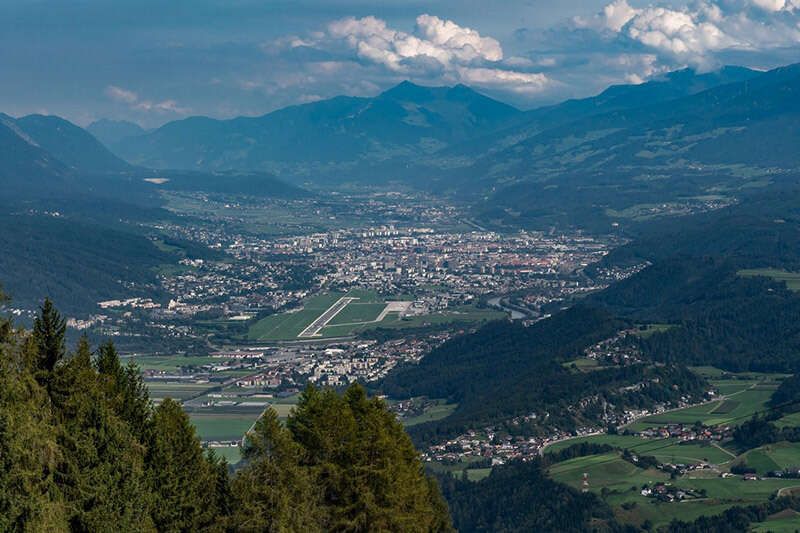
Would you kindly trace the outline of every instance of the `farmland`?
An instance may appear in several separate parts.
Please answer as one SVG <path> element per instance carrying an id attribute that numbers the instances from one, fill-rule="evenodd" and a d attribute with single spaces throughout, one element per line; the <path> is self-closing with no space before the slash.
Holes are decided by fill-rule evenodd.
<path id="1" fill-rule="evenodd" d="M 711 380 L 725 398 L 700 405 L 646 417 L 628 426 L 631 431 L 640 431 L 648 428 L 662 425 L 679 423 L 688 424 L 699 422 L 711 426 L 740 422 L 765 408 L 768 401 L 778 384 L 777 378 L 764 378 L 757 380 Z"/>
<path id="2" fill-rule="evenodd" d="M 601 495 L 621 521 L 638 525 L 648 521 L 656 527 L 666 525 L 673 519 L 692 520 L 700 516 L 717 514 L 734 505 L 747 505 L 763 502 L 782 490 L 800 486 L 800 480 L 763 477 L 768 472 L 800 466 L 800 443 L 781 442 L 767 445 L 738 454 L 736 444 L 727 439 L 720 442 L 680 441 L 674 438 L 645 438 L 631 434 L 603 434 L 566 440 L 552 445 L 545 452 L 556 452 L 578 443 L 607 444 L 617 449 L 611 452 L 581 457 L 558 463 L 550 467 L 549 472 L 554 479 L 577 488 L 582 488 L 584 472 L 588 477 L 590 490 Z M 646 417 L 626 427 L 626 431 L 636 431 L 673 424 L 736 425 L 750 418 L 753 414 L 764 410 L 771 395 L 785 375 L 751 373 L 735 375 L 723 373 L 711 367 L 701 367 L 693 370 L 709 379 L 721 395 L 720 399 L 699 405 Z M 652 456 L 661 464 L 683 465 L 706 464 L 696 469 L 684 468 L 675 476 L 656 468 L 641 468 L 623 458 L 622 449 L 627 449 L 637 456 Z M 656 484 L 662 484 L 689 495 L 679 502 L 665 502 L 641 493 L 641 488 L 652 487 Z M 758 526 L 757 531 L 793 531 L 788 524 L 793 521 L 797 528 L 797 517 L 777 516 Z M 730 474 L 733 465 L 743 465 L 755 470 L 760 479 L 745 481 L 742 476 Z M 782 418 L 779 425 L 795 425 L 800 418 L 796 413 Z"/>
<path id="3" fill-rule="evenodd" d="M 699 461 L 705 461 L 720 464 L 729 462 L 733 457 L 731 453 L 712 445 L 696 443 L 681 443 L 676 439 L 644 439 L 640 437 L 631 435 L 608 435 L 604 434 L 568 440 L 555 444 L 546 450 L 551 452 L 558 451 L 572 445 L 582 443 L 605 444 L 622 449 L 629 449 L 640 455 L 653 455 L 661 462 L 678 463 L 693 463 Z"/>
<path id="4" fill-rule="evenodd" d="M 797 485 L 797 480 L 765 479 L 748 483 L 737 476 L 722 478 L 706 471 L 700 471 L 695 475 L 689 474 L 674 480 L 666 473 L 653 469 L 642 469 L 622 459 L 617 452 L 578 458 L 556 464 L 549 470 L 552 478 L 578 489 L 582 487 L 584 473 L 588 474 L 590 490 L 598 494 L 603 493 L 605 500 L 613 506 L 618 517 L 624 521 L 641 524 L 647 519 L 656 526 L 668 524 L 672 519 L 691 520 L 702 515 L 718 514 L 731 506 L 762 502 L 782 488 Z M 684 490 L 690 489 L 705 494 L 705 497 L 689 500 L 679 503 L 661 503 L 642 495 L 639 490 L 644 486 L 652 486 L 658 482 L 670 484 Z"/>
<path id="5" fill-rule="evenodd" d="M 457 404 L 449 404 L 442 400 L 437 402 L 432 406 L 419 415 L 402 419 L 403 426 L 411 427 L 422 423 L 439 420 L 445 418 L 454 412 L 457 407 Z"/>
<path id="6" fill-rule="evenodd" d="M 752 277 L 761 276 L 770 278 L 777 282 L 781 282 L 785 283 L 788 289 L 794 291 L 800 291 L 800 273 L 794 272 L 789 272 L 784 270 L 772 269 L 750 269 L 748 270 L 742 270 L 738 272 L 739 275 L 745 277 Z"/>
<path id="7" fill-rule="evenodd" d="M 800 467 L 800 443 L 793 443 L 781 442 L 767 445 L 751 450 L 742 455 L 741 459 L 745 462 L 748 467 L 753 468 L 760 474 L 765 474 L 770 471 L 781 470 L 792 467 Z"/>

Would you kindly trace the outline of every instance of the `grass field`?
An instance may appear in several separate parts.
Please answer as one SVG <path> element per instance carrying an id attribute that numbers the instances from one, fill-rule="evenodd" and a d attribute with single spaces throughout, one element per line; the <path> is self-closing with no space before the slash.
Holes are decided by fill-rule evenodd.
<path id="1" fill-rule="evenodd" d="M 311 297 L 304 304 L 302 309 L 292 312 L 268 316 L 249 327 L 248 336 L 249 340 L 297 340 L 299 334 L 303 331 L 342 297 L 356 298 L 339 311 L 320 332 L 322 337 L 337 337 L 348 336 L 368 327 L 373 327 L 392 319 L 398 320 L 397 314 L 389 315 L 381 323 L 374 323 L 386 307 L 386 299 L 373 291 L 359 290 L 352 290 L 347 293 L 330 293 Z"/>
<path id="2" fill-rule="evenodd" d="M 459 322 L 470 323 L 501 319 L 507 314 L 493 309 L 482 309 L 475 306 L 462 306 L 427 315 L 400 318 L 400 312 L 392 311 L 386 314 L 380 322 L 375 322 L 386 308 L 386 301 L 407 301 L 411 297 L 405 296 L 385 298 L 372 291 L 352 290 L 347 293 L 331 293 L 310 298 L 304 305 L 302 309 L 291 313 L 283 313 L 266 317 L 258 321 L 250 327 L 247 335 L 249 340 L 297 340 L 299 334 L 342 297 L 358 298 L 339 311 L 320 332 L 322 338 L 331 338 L 351 336 L 368 329 L 379 328 L 412 328 Z"/>
<path id="3" fill-rule="evenodd" d="M 730 398 L 692 407 L 651 416 L 640 420 L 627 427 L 633 431 L 639 431 L 652 427 L 673 423 L 685 423 L 689 424 L 699 421 L 709 426 L 732 423 L 740 423 L 756 412 L 764 409 L 773 392 L 777 386 L 777 382 L 743 381 L 727 381 L 713 382 L 720 390 L 722 394 L 729 395 Z"/>
<path id="4" fill-rule="evenodd" d="M 647 338 L 652 336 L 656 334 L 665 332 L 675 327 L 675 325 L 667 324 L 647 324 L 640 327 L 640 329 L 634 331 L 634 334 L 642 338 Z"/>
<path id="5" fill-rule="evenodd" d="M 260 412 L 255 412 L 251 414 L 242 414 L 220 413 L 190 413 L 190 419 L 195 426 L 199 437 L 204 441 L 219 440 L 237 440 L 242 438 L 245 433 L 260 416 Z"/>
<path id="6" fill-rule="evenodd" d="M 160 400 L 166 398 L 170 398 L 178 400 L 184 400 L 199 395 L 217 385 L 210 383 L 201 384 L 189 383 L 167 383 L 148 381 L 146 384 L 153 400 Z"/>
<path id="7" fill-rule="evenodd" d="M 462 306 L 427 315 L 407 317 L 401 319 L 397 313 L 389 313 L 380 323 L 372 323 L 361 326 L 328 326 L 322 331 L 325 335 L 330 337 L 347 335 L 374 328 L 402 329 L 409 328 L 416 328 L 436 325 L 458 323 L 474 323 L 501 319 L 507 316 L 505 312 L 489 309 L 483 309 L 472 306 Z"/>
<path id="8" fill-rule="evenodd" d="M 629 449 L 639 455 L 653 455 L 661 462 L 667 462 L 675 464 L 690 464 L 702 461 L 718 464 L 726 463 L 733 458 L 732 454 L 713 446 L 696 443 L 681 444 L 675 439 L 643 439 L 636 436 L 614 435 L 595 435 L 561 442 L 553 445 L 546 450 L 555 452 L 573 445 L 585 442 L 597 444 L 606 444 L 623 449 Z"/>
<path id="9" fill-rule="evenodd" d="M 786 415 L 774 423 L 779 427 L 796 427 L 800 426 L 800 412 L 797 412 Z"/>
<path id="10" fill-rule="evenodd" d="M 457 404 L 448 404 L 443 401 L 438 401 L 435 405 L 428 408 L 421 414 L 417 416 L 408 418 L 401 420 L 404 426 L 409 427 L 423 423 L 433 421 L 440 420 L 448 416 L 453 413 L 457 406 Z"/>
<path id="11" fill-rule="evenodd" d="M 588 372 L 601 369 L 599 363 L 596 359 L 588 358 L 581 358 L 563 363 L 562 366 L 572 369 L 574 365 L 580 372 Z"/>
<path id="12" fill-rule="evenodd" d="M 755 533 L 792 533 L 800 531 L 800 513 L 792 510 L 786 510 L 771 517 L 766 521 L 755 525 L 752 531 Z"/>
<path id="13" fill-rule="evenodd" d="M 746 482 L 738 477 L 725 478 L 713 477 L 706 478 L 686 476 L 671 481 L 667 474 L 656 470 L 642 470 L 618 457 L 617 452 L 578 458 L 560 463 L 550 468 L 550 475 L 555 479 L 580 490 L 583 479 L 583 474 L 587 472 L 591 491 L 600 494 L 604 488 L 608 491 L 604 500 L 614 507 L 619 519 L 630 523 L 639 524 L 648 519 L 656 526 L 666 525 L 673 519 L 692 520 L 700 516 L 717 514 L 734 505 L 745 505 L 764 501 L 782 488 L 797 485 L 797 480 L 765 480 Z M 671 483 L 680 488 L 706 491 L 706 498 L 679 503 L 661 504 L 640 494 L 641 486 L 658 482 Z M 628 510 L 621 507 L 624 502 Z"/>
<path id="14" fill-rule="evenodd" d="M 183 366 L 199 366 L 207 364 L 219 364 L 225 360 L 206 356 L 187 356 L 175 355 L 173 356 L 144 356 L 126 357 L 122 359 L 122 363 L 125 364 L 130 361 L 134 362 L 143 370 L 176 371 Z"/>
<path id="15" fill-rule="evenodd" d="M 598 435 L 564 441 L 553 445 L 546 451 L 556 451 L 581 442 L 604 443 L 619 448 L 626 448 L 640 455 L 653 455 L 660 462 L 689 464 L 701 460 L 711 463 L 713 468 L 693 471 L 675 479 L 656 469 L 643 470 L 623 460 L 618 451 L 570 460 L 552 466 L 549 473 L 553 478 L 579 489 L 582 485 L 584 473 L 588 474 L 590 490 L 600 495 L 613 509 L 619 520 L 638 526 L 648 519 L 656 527 L 665 525 L 674 519 L 690 521 L 700 516 L 718 514 L 732 506 L 762 503 L 782 490 L 800 486 L 800 480 L 784 479 L 763 479 L 745 482 L 740 476 L 722 478 L 719 473 L 729 471 L 731 466 L 743 460 L 760 473 L 800 465 L 800 443 L 778 443 L 751 450 L 738 457 L 734 456 L 735 449 L 694 443 L 682 445 L 671 439 L 645 440 L 635 436 L 615 435 Z M 784 376 L 750 373 L 725 377 L 722 371 L 711 367 L 700 367 L 692 370 L 709 378 L 726 398 L 702 405 L 648 417 L 628 426 L 632 431 L 672 423 L 736 424 L 748 419 L 753 413 L 762 410 Z M 661 503 L 641 495 L 641 486 L 659 481 L 674 484 L 677 488 L 692 489 L 706 496 L 677 503 Z M 788 524 L 792 521 L 800 528 L 798 517 L 777 517 L 759 525 L 758 531 L 794 531 Z M 800 423 L 800 413 L 784 416 L 783 423 Z"/>
<path id="16" fill-rule="evenodd" d="M 386 303 L 362 303 L 358 301 L 354 301 L 348 305 L 329 322 L 330 326 L 338 325 L 370 322 L 374 322 L 386 307 Z"/>
<path id="17" fill-rule="evenodd" d="M 800 467 L 800 443 L 795 443 L 782 442 L 763 446 L 749 451 L 741 456 L 746 463 L 748 467 L 755 468 L 759 474 L 764 474 L 769 471 L 780 470 L 790 467 Z"/>
<path id="18" fill-rule="evenodd" d="M 460 479 L 465 471 L 470 481 L 478 481 L 488 476 L 491 473 L 492 467 L 480 468 L 467 468 L 471 465 L 483 459 L 476 457 L 465 457 L 461 462 L 450 464 L 437 463 L 437 462 L 426 463 L 426 467 L 437 472 L 448 472 Z"/>
<path id="19" fill-rule="evenodd" d="M 761 276 L 770 278 L 777 282 L 783 282 L 786 284 L 787 288 L 793 291 L 800 291 L 800 273 L 790 272 L 784 270 L 772 269 L 747 269 L 745 270 L 741 270 L 737 273 L 743 277 L 754 277 Z"/>
<path id="20" fill-rule="evenodd" d="M 224 457 L 229 465 L 234 465 L 241 461 L 241 451 L 239 447 L 224 447 L 220 448 L 212 448 L 213 452 L 219 457 Z"/>
<path id="21" fill-rule="evenodd" d="M 263 318 L 250 327 L 248 333 L 248 338 L 252 340 L 291 340 L 296 339 L 298 335 L 320 315 L 345 294 L 339 293 L 328 293 L 309 298 L 304 304 L 301 310 L 291 313 L 281 313 Z"/>

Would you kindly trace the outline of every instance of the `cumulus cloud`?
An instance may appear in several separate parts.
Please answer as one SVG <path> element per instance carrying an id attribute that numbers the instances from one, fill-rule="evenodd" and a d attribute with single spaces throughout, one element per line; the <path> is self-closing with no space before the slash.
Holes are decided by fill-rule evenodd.
<path id="1" fill-rule="evenodd" d="M 800 43 L 800 20 L 795 14 L 800 4 L 800 0 L 730 0 L 726 2 L 701 1 L 681 7 L 666 7 L 655 5 L 639 8 L 632 7 L 627 0 L 615 0 L 592 20 L 576 19 L 576 26 L 607 30 L 616 35 L 660 52 L 697 60 L 725 50 L 757 50 L 777 46 L 791 46 Z"/>
<path id="2" fill-rule="evenodd" d="M 658 59 L 648 67 L 651 73 L 689 66 L 704 69 L 719 65 L 727 58 L 734 56 L 740 59 L 743 54 L 757 55 L 768 51 L 795 48 L 800 44 L 800 0 L 698 0 L 685 5 L 635 4 L 626 0 L 615 0 L 593 17 L 574 17 L 570 31 L 581 30 L 595 33 L 598 48 L 605 47 L 611 52 L 623 47 L 630 53 L 652 54 Z M 626 78 L 632 80 L 647 78 L 644 72 L 627 72 Z"/>
<path id="3" fill-rule="evenodd" d="M 392 28 L 385 20 L 371 16 L 361 18 L 349 17 L 329 22 L 324 31 L 305 38 L 293 37 L 283 39 L 274 44 L 290 47 L 302 46 L 329 51 L 341 50 L 345 58 L 354 53 L 354 59 L 367 66 L 378 67 L 395 76 L 427 80 L 434 79 L 445 82 L 459 82 L 521 94 L 531 94 L 543 91 L 551 82 L 547 75 L 535 71 L 535 62 L 516 57 L 504 61 L 504 52 L 499 40 L 481 34 L 475 30 L 435 16 L 424 14 L 417 17 L 414 31 L 408 32 Z M 342 65 L 342 59 L 324 64 Z"/>
<path id="4" fill-rule="evenodd" d="M 175 100 L 169 99 L 156 102 L 145 99 L 141 99 L 136 92 L 114 85 L 108 85 L 105 91 L 106 96 L 112 100 L 127 105 L 133 110 L 147 112 L 167 113 L 179 115 L 185 115 L 190 113 L 191 109 L 179 105 Z"/>
<path id="5" fill-rule="evenodd" d="M 789 12 L 800 9 L 800 1 L 796 0 L 751 0 L 753 5 L 769 12 L 790 11 Z"/>

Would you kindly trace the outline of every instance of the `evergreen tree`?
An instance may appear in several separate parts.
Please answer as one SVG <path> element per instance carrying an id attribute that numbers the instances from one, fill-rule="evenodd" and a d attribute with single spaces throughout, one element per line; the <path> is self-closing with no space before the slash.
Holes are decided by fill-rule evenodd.
<path id="1" fill-rule="evenodd" d="M 9 338 L 12 330 L 11 320 L 4 316 L 0 316 L 0 343 L 6 342 Z M 0 284 L 0 307 L 8 303 L 10 300 L 3 290 Z"/>
<path id="2" fill-rule="evenodd" d="M 351 385 L 342 397 L 331 390 L 320 391 L 310 386 L 304 393 L 294 413 L 286 423 L 294 438 L 304 449 L 303 464 L 311 470 L 323 490 L 323 504 L 329 519 L 327 529 L 342 531 L 439 531 L 451 529 L 445 506 L 435 486 L 426 477 L 417 453 L 401 425 L 380 398 L 369 399 L 361 385 Z"/>
<path id="3" fill-rule="evenodd" d="M 49 301 L 43 305 L 33 336 L 8 328 L 5 338 L 0 339 L 0 531 L 326 531 L 450 531 L 450 520 L 436 483 L 424 475 L 418 456 L 399 423 L 380 400 L 367 398 L 363 387 L 353 386 L 342 396 L 333 391 L 309 388 L 285 427 L 273 409 L 266 411 L 245 439 L 243 468 L 231 479 L 226 462 L 213 454 L 205 455 L 186 413 L 177 402 L 168 399 L 153 410 L 140 370 L 134 365 L 123 366 L 112 343 L 104 344 L 94 357 L 87 338 L 82 336 L 74 352 L 65 356 L 63 320 Z"/>
<path id="4" fill-rule="evenodd" d="M 152 412 L 152 403 L 149 398 L 149 394 L 138 366 L 132 362 L 123 367 L 113 343 L 109 341 L 99 347 L 95 364 L 102 381 L 107 389 L 107 393 L 116 414 L 128 424 L 131 431 L 142 441 L 148 440 L 148 433 L 150 426 L 150 419 Z"/>
<path id="5" fill-rule="evenodd" d="M 54 474 L 61 455 L 55 436 L 56 430 L 46 391 L 38 384 L 26 364 L 35 354 L 35 348 L 31 343 L 19 344 L 16 339 L 7 339 L 0 347 L 0 531 L 65 531 L 68 526 L 66 505 L 56 481 Z"/>
<path id="6" fill-rule="evenodd" d="M 150 514 L 152 498 L 147 486 L 144 465 L 144 450 L 141 444 L 132 434 L 125 422 L 118 418 L 109 402 L 98 375 L 92 364 L 88 343 L 84 337 L 72 357 L 54 370 L 50 382 L 52 402 L 56 410 L 57 424 L 57 439 L 62 455 L 56 472 L 57 480 L 67 501 L 71 529 L 79 531 L 149 531 L 154 529 Z"/>
<path id="7" fill-rule="evenodd" d="M 217 513 L 216 502 L 217 478 L 212 466 L 204 457 L 200 442 L 188 417 L 179 404 L 172 399 L 166 399 L 154 410 L 152 439 L 147 455 L 147 466 L 151 491 L 156 496 L 152 515 L 158 531 L 195 532 L 211 526 L 215 521 Z"/>
<path id="8" fill-rule="evenodd" d="M 34 322 L 33 335 L 38 349 L 39 369 L 45 372 L 53 371 L 57 363 L 64 358 L 66 351 L 65 339 L 66 327 L 66 321 L 56 309 L 49 297 L 44 302 Z"/>
<path id="9" fill-rule="evenodd" d="M 320 494 L 309 471 L 300 467 L 300 460 L 304 450 L 292 440 L 292 436 L 280 423 L 275 411 L 269 408 L 256 423 L 254 428 L 246 437 L 243 449 L 245 466 L 233 480 L 233 490 L 236 500 L 236 506 L 232 522 L 234 529 L 241 531 L 323 531 L 324 516 L 320 504 Z"/>

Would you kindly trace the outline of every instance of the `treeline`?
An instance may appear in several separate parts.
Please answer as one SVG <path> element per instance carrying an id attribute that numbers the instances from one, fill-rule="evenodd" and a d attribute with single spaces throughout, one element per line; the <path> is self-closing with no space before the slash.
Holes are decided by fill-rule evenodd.
<path id="1" fill-rule="evenodd" d="M 233 475 L 224 460 L 204 452 L 189 419 L 178 403 L 168 399 L 154 407 L 137 366 L 123 366 L 112 344 L 105 344 L 93 352 L 84 337 L 72 353 L 65 347 L 65 321 L 47 300 L 30 332 L 15 329 L 7 320 L 0 321 L 0 531 L 412 531 L 450 531 L 448 511 L 435 482 L 426 477 L 411 441 L 381 400 L 368 398 L 361 387 L 353 386 L 343 394 L 308 388 L 284 427 L 273 410 L 266 411 L 243 443 L 244 466 Z"/>
<path id="2" fill-rule="evenodd" d="M 683 395 L 701 395 L 705 385 L 703 380 L 684 368 L 672 365 L 656 366 L 643 364 L 608 368 L 585 373 L 571 372 L 563 363 L 580 356 L 586 347 L 613 336 L 621 329 L 629 327 L 629 322 L 616 319 L 605 311 L 578 306 L 527 328 L 511 322 L 492 323 L 474 333 L 454 338 L 429 354 L 418 365 L 402 368 L 388 376 L 381 385 L 383 391 L 394 397 L 404 398 L 418 396 L 445 398 L 459 404 L 453 414 L 442 420 L 420 424 L 408 430 L 417 443 L 428 443 L 452 437 L 468 429 L 475 429 L 534 412 L 548 414 L 547 425 L 568 430 L 588 423 L 597 424 L 604 411 L 604 402 L 620 408 L 640 408 L 677 399 Z M 511 434 L 543 432 L 542 420 L 534 420 L 524 424 L 511 424 L 506 428 Z M 572 408 L 577 400 L 595 395 L 598 401 L 579 410 Z M 624 390 L 628 385 L 642 383 L 636 390 Z"/>
<path id="3" fill-rule="evenodd" d="M 665 529 L 667 533 L 737 533 L 750 530 L 750 526 L 757 523 L 766 521 L 770 516 L 785 510 L 800 511 L 800 498 L 788 496 L 773 499 L 763 504 L 744 507 L 742 506 L 733 507 L 716 516 L 702 516 L 692 522 L 675 520 Z"/>
<path id="4" fill-rule="evenodd" d="M 800 370 L 796 355 L 800 349 L 800 296 L 787 289 L 786 285 L 764 277 L 746 278 L 738 274 L 743 269 L 772 268 L 800 271 L 800 189 L 792 189 L 751 198 L 736 206 L 710 213 L 655 223 L 647 233 L 635 241 L 612 252 L 593 270 L 616 265 L 624 266 L 649 261 L 652 265 L 629 279 L 614 284 L 606 290 L 588 298 L 592 304 L 603 306 L 612 313 L 637 322 L 669 323 L 677 327 L 642 340 L 641 347 L 647 355 L 657 360 L 693 365 L 713 365 L 731 371 L 795 372 Z"/>
<path id="5" fill-rule="evenodd" d="M 449 503 L 454 525 L 462 533 L 492 532 L 519 533 L 535 531 L 581 532 L 590 531 L 637 531 L 620 525 L 615 520 L 611 508 L 594 494 L 581 492 L 549 479 L 541 460 L 523 463 L 519 462 L 495 467 L 489 477 L 477 482 L 460 480 L 448 475 L 440 475 L 439 482 Z"/>
<path id="6" fill-rule="evenodd" d="M 0 249 L 5 250 L 0 256 L 0 283 L 14 295 L 14 301 L 31 308 L 47 294 L 58 300 L 68 313 L 82 313 L 89 309 L 95 309 L 98 301 L 135 296 L 160 297 L 161 293 L 156 284 L 155 270 L 159 265 L 177 261 L 176 257 L 159 249 L 146 237 L 121 229 L 70 218 L 36 214 L 20 213 L 0 215 L 0 223 L 9 230 L 0 233 Z M 120 280 L 129 281 L 130 287 L 124 287 Z"/>

